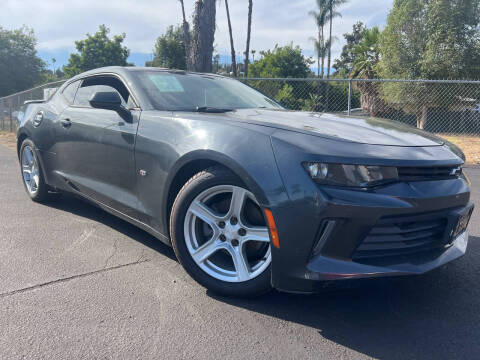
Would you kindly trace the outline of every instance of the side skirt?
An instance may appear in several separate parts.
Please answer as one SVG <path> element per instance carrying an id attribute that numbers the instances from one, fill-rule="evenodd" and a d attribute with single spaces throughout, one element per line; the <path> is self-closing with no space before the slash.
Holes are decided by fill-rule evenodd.
<path id="1" fill-rule="evenodd" d="M 171 242 L 170 238 L 159 232 L 153 228 L 144 223 L 137 220 L 117 210 L 94 199 L 88 196 L 77 191 L 76 191 L 71 193 L 81 198 L 86 200 L 99 207 L 105 211 L 123 220 L 128 222 L 133 225 L 147 232 L 151 235 L 163 242 L 165 244 L 171 247 Z"/>

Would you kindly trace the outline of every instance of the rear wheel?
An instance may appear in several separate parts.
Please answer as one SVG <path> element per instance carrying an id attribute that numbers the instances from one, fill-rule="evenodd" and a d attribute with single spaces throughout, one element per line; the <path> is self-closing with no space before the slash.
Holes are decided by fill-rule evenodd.
<path id="1" fill-rule="evenodd" d="M 170 224 L 173 246 L 177 257 L 186 270 L 194 279 L 207 288 L 219 294 L 230 296 L 256 296 L 271 290 L 270 279 L 271 250 L 269 234 L 262 211 L 255 197 L 234 174 L 223 168 L 212 168 L 196 175 L 181 189 L 173 205 Z"/>
<path id="2" fill-rule="evenodd" d="M 50 192 L 48 186 L 45 182 L 41 166 L 35 151 L 35 144 L 29 139 L 25 139 L 21 145 L 20 154 L 21 173 L 24 185 L 27 193 L 33 201 L 40 202 L 54 200 L 58 198 L 60 194 L 56 193 Z"/>

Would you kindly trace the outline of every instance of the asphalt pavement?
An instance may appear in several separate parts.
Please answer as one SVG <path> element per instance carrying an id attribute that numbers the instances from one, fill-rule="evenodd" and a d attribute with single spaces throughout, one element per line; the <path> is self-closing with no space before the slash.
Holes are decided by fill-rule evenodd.
<path id="1" fill-rule="evenodd" d="M 226 299 L 211 294 L 188 277 L 176 260 L 172 250 L 141 230 L 83 201 L 69 197 L 48 205 L 33 204 L 24 192 L 14 151 L 0 145 L 0 359 L 36 358 L 54 359 L 99 358 L 126 359 L 278 359 L 369 358 L 394 359 L 480 358 L 480 207 L 476 210 L 470 224 L 470 241 L 467 256 L 425 275 L 359 284 L 354 288 L 308 296 L 286 294 L 275 292 L 255 300 Z M 480 168 L 466 170 L 472 182 L 472 200 L 480 206 Z"/>

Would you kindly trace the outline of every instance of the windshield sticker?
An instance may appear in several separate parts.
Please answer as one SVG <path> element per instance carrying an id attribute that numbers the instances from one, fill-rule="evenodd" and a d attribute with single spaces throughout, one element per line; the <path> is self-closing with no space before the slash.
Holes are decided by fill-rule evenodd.
<path id="1" fill-rule="evenodd" d="M 184 92 L 184 88 L 175 76 L 163 75 L 150 75 L 149 78 L 154 84 L 160 92 L 170 92 L 168 93 L 177 92 Z"/>

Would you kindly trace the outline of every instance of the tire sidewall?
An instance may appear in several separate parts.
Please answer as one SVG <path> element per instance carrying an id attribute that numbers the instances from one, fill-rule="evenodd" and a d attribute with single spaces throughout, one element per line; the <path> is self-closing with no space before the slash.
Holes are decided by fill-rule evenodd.
<path id="1" fill-rule="evenodd" d="M 196 263 L 191 256 L 185 241 L 184 230 L 184 223 L 188 208 L 194 199 L 204 191 L 215 186 L 224 185 L 231 185 L 241 187 L 247 189 L 245 185 L 233 174 L 230 171 L 218 168 L 214 168 L 200 173 L 194 176 L 180 191 L 173 205 L 170 221 L 170 231 L 174 250 L 179 261 L 192 278 L 193 278 L 202 285 L 216 293 L 227 296 L 244 297 L 249 297 L 261 295 L 271 290 L 271 264 L 267 267 L 263 273 L 248 281 L 239 283 L 234 283 L 218 280 L 204 272 Z"/>

